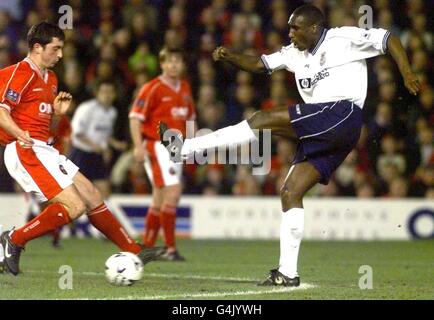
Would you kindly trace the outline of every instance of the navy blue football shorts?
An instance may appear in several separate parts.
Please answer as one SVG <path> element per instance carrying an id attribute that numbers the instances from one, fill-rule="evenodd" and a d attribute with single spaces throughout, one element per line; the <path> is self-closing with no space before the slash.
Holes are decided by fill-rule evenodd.
<path id="1" fill-rule="evenodd" d="M 79 171 L 87 178 L 92 181 L 97 180 L 103 180 L 109 178 L 109 171 L 103 160 L 103 156 L 99 153 L 87 152 L 77 148 L 72 147 L 68 156 L 69 159 L 79 167 Z"/>
<path id="2" fill-rule="evenodd" d="M 352 102 L 347 100 L 341 100 L 327 103 L 299 104 L 289 106 L 289 113 L 292 125 L 299 139 L 296 154 L 293 161 L 293 164 L 305 161 L 309 162 L 318 170 L 321 175 L 320 183 L 327 184 L 331 175 L 339 166 L 356 145 L 359 138 L 362 125 L 362 109 Z"/>

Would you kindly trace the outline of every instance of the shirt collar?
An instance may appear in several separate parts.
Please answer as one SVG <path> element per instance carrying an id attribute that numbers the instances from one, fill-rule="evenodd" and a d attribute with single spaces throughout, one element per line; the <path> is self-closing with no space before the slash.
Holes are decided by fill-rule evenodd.
<path id="1" fill-rule="evenodd" d="M 179 79 L 177 82 L 175 86 L 174 86 L 161 75 L 160 74 L 159 78 L 163 83 L 174 91 L 178 93 L 180 89 L 181 85 L 181 81 Z"/>
<path id="2" fill-rule="evenodd" d="M 312 50 L 309 50 L 307 51 L 313 55 L 315 54 L 324 40 L 327 32 L 329 30 L 325 28 L 324 29 L 318 41 L 315 46 Z"/>
<path id="3" fill-rule="evenodd" d="M 48 70 L 45 69 L 43 72 L 28 56 L 22 61 L 26 61 L 34 71 L 36 71 L 39 76 L 43 79 L 45 83 L 47 83 L 48 77 Z"/>

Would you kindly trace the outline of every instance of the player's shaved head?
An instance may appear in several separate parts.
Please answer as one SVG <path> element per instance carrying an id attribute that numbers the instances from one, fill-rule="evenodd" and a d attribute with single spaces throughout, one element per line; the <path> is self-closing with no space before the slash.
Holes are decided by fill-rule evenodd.
<path id="1" fill-rule="evenodd" d="M 306 4 L 295 9 L 293 13 L 294 16 L 303 16 L 304 19 L 308 25 L 313 25 L 315 24 L 321 27 L 325 27 L 325 19 L 323 14 L 320 9 L 312 5 L 308 4 Z"/>
<path id="2" fill-rule="evenodd" d="M 288 22 L 289 30 L 289 36 L 293 44 L 300 50 L 312 49 L 318 41 L 325 27 L 325 21 L 323 13 L 315 6 L 307 4 L 296 8 L 290 17 Z"/>

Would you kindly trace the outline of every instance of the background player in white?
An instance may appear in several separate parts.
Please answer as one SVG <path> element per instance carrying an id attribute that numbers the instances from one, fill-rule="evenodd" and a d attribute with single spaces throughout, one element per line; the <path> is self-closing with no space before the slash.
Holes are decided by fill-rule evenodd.
<path id="1" fill-rule="evenodd" d="M 168 129 L 166 124 L 160 123 L 159 130 L 162 141 L 171 152 L 178 150 L 184 159 L 192 154 L 214 147 L 239 145 L 257 138 L 251 129 L 270 129 L 273 135 L 298 138 L 297 153 L 281 190 L 282 216 L 280 231 L 280 254 L 279 269 L 272 269 L 268 277 L 261 285 L 299 286 L 300 280 L 297 270 L 298 254 L 304 227 L 303 197 L 317 182 L 326 184 L 330 176 L 342 162 L 358 141 L 362 124 L 362 111 L 367 89 L 367 71 L 365 59 L 389 52 L 398 66 L 406 87 L 414 96 L 420 89 L 420 84 L 411 69 L 405 52 L 398 38 L 383 29 L 372 29 L 368 30 L 352 27 L 344 27 L 327 30 L 324 25 L 324 16 L 319 9 L 311 5 L 304 5 L 295 10 L 289 20 L 289 34 L 292 44 L 275 53 L 258 57 L 236 54 L 223 47 L 217 48 L 213 54 L 214 60 L 228 62 L 244 70 L 257 73 L 285 69 L 295 73 L 298 90 L 306 103 L 292 106 L 257 112 L 250 118 L 234 126 L 227 127 L 205 136 L 185 140 L 181 149 L 177 138 L 170 145 L 164 134 Z"/>
<path id="2" fill-rule="evenodd" d="M 72 147 L 68 157 L 71 160 L 79 167 L 81 172 L 90 180 L 92 181 L 102 194 L 105 200 L 110 196 L 109 165 L 112 155 L 111 148 L 120 151 L 125 151 L 127 147 L 126 143 L 116 139 L 112 136 L 117 116 L 117 111 L 113 104 L 116 98 L 116 87 L 114 83 L 110 81 L 99 81 L 95 90 L 95 98 L 84 102 L 79 105 L 72 118 Z"/>

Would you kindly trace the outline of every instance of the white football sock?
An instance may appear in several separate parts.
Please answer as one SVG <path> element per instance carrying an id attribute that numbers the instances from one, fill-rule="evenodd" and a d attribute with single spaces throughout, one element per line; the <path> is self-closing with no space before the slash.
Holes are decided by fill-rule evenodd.
<path id="1" fill-rule="evenodd" d="M 280 254 L 279 271 L 286 276 L 292 278 L 298 276 L 297 269 L 298 254 L 303 233 L 304 227 L 304 208 L 292 208 L 282 214 L 282 217 L 280 229 Z"/>
<path id="2" fill-rule="evenodd" d="M 209 148 L 226 146 L 229 147 L 240 145 L 251 141 L 252 140 L 257 139 L 254 133 L 248 123 L 246 119 L 236 125 L 223 128 L 209 134 L 203 136 L 197 137 L 190 139 L 185 139 L 181 152 L 182 157 L 187 157 L 196 152 L 200 152 L 205 150 Z"/>

